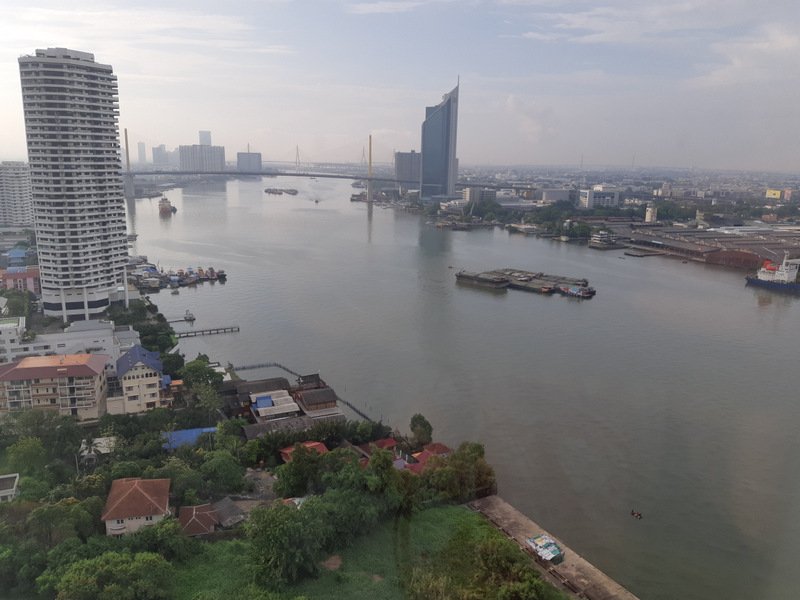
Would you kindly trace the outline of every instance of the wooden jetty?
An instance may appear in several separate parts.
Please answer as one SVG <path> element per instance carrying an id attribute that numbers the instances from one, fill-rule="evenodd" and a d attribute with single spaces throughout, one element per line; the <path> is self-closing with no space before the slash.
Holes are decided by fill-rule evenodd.
<path id="1" fill-rule="evenodd" d="M 185 338 L 202 336 L 228 333 L 239 332 L 240 330 L 239 326 L 227 326 L 225 327 L 219 327 L 185 331 L 176 333 L 176 338 Z"/>
<path id="2" fill-rule="evenodd" d="M 588 600 L 638 600 L 636 596 L 598 569 L 553 535 L 500 498 L 496 494 L 470 502 L 467 506 L 483 515 L 496 527 L 515 542 L 534 559 L 537 568 L 549 582 L 553 583 L 556 587 L 569 593 L 570 597 Z M 554 539 L 564 552 L 564 561 L 557 565 L 539 559 L 526 542 L 527 538 L 544 533 Z"/>

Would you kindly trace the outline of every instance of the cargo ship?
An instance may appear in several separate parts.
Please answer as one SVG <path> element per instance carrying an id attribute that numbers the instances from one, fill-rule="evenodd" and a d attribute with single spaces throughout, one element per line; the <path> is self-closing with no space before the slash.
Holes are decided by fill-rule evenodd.
<path id="1" fill-rule="evenodd" d="M 789 259 L 787 251 L 781 264 L 777 264 L 769 260 L 765 260 L 761 268 L 760 267 L 755 275 L 750 275 L 746 276 L 747 285 L 751 285 L 777 291 L 796 294 L 800 294 L 800 285 L 797 281 L 798 270 L 800 267 L 800 259 Z"/>
<path id="2" fill-rule="evenodd" d="M 456 278 L 458 282 L 493 289 L 500 289 L 507 288 L 510 282 L 507 277 L 485 273 L 478 273 L 461 270 L 456 273 Z"/>

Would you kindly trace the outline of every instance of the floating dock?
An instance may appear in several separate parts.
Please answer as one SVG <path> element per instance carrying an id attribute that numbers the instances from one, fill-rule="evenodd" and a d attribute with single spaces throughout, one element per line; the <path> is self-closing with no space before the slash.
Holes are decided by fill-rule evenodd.
<path id="1" fill-rule="evenodd" d="M 176 332 L 176 338 L 184 338 L 202 336 L 229 333 L 239 332 L 240 330 L 239 326 L 229 326 L 225 327 L 220 327 Z"/>
<path id="2" fill-rule="evenodd" d="M 594 566 L 570 548 L 562 541 L 497 496 L 490 496 L 470 502 L 467 506 L 483 515 L 496 527 L 515 542 L 534 559 L 534 563 L 545 579 L 560 589 L 569 593 L 571 597 L 589 600 L 639 600 L 636 596 Z M 538 557 L 526 542 L 527 538 L 544 533 L 552 538 L 564 552 L 563 562 L 555 565 Z"/>

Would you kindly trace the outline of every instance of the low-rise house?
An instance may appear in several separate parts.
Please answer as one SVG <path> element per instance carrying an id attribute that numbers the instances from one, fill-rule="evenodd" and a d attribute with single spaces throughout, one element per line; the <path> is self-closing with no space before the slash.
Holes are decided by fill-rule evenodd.
<path id="1" fill-rule="evenodd" d="M 246 513 L 238 506 L 233 501 L 230 497 L 226 497 L 211 505 L 217 517 L 219 525 L 223 528 L 231 528 L 245 520 L 247 517 Z"/>
<path id="2" fill-rule="evenodd" d="M 326 387 L 324 388 L 303 390 L 296 393 L 295 395 L 298 404 L 305 414 L 314 418 L 327 418 L 343 414 L 338 406 L 338 398 L 335 392 L 332 388 Z"/>
<path id="3" fill-rule="evenodd" d="M 38 296 L 41 295 L 41 288 L 39 274 L 39 267 L 34 265 L 28 266 L 14 266 L 0 272 L 0 286 L 6 289 L 13 289 L 30 292 Z"/>
<path id="4" fill-rule="evenodd" d="M 0 475 L 0 503 L 13 501 L 16 497 L 18 493 L 19 473 L 14 473 L 12 474 Z"/>
<path id="5" fill-rule="evenodd" d="M 162 376 L 163 366 L 158 352 L 145 350 L 141 345 L 136 345 L 119 358 L 116 363 L 116 376 L 119 383 L 117 395 L 108 397 L 107 408 L 109 414 L 134 414 L 169 405 L 171 396 L 162 393 Z"/>
<path id="6" fill-rule="evenodd" d="M 110 356 L 97 354 L 64 355 L 28 357 L 16 362 L 0 365 L 0 414 L 28 408 L 58 411 L 61 415 L 73 415 L 79 420 L 96 419 L 106 413 L 107 387 L 106 373 Z"/>
<path id="7" fill-rule="evenodd" d="M 328 452 L 328 448 L 321 442 L 313 441 L 307 441 L 300 444 L 307 449 L 316 451 L 320 454 L 324 454 Z M 282 460 L 287 463 L 292 461 L 292 454 L 295 452 L 295 446 L 290 446 L 280 450 Z"/>
<path id="8" fill-rule="evenodd" d="M 443 444 L 436 442 L 425 445 L 422 451 L 412 454 L 416 462 L 406 463 L 405 468 L 417 474 L 421 473 L 426 469 L 431 458 L 435 457 L 439 457 L 443 458 L 449 455 L 452 451 L 450 448 Z"/>
<path id="9" fill-rule="evenodd" d="M 225 403 L 225 410 L 227 414 L 234 416 L 247 416 L 250 412 L 251 396 L 263 394 L 281 390 L 287 391 L 291 388 L 288 380 L 282 377 L 251 381 L 238 380 L 224 381 L 220 387 L 220 395 Z"/>
<path id="10" fill-rule="evenodd" d="M 126 478 L 113 481 L 101 518 L 105 522 L 107 535 L 117 537 L 137 531 L 143 527 L 155 524 L 171 514 L 169 507 L 169 499 L 170 479 L 152 479 Z"/>
<path id="11" fill-rule="evenodd" d="M 216 512 L 210 503 L 205 505 L 187 506 L 181 506 L 179 513 L 179 521 L 185 535 L 192 536 L 206 535 L 214 532 L 219 522 Z"/>
<path id="12" fill-rule="evenodd" d="M 388 437 L 360 445 L 359 448 L 369 457 L 375 449 L 383 449 L 388 450 L 394 454 L 397 443 L 394 438 Z"/>
<path id="13" fill-rule="evenodd" d="M 267 393 L 255 393 L 250 395 L 250 408 L 253 418 L 258 422 L 264 422 L 277 419 L 295 417 L 300 415 L 300 409 L 298 405 L 287 391 L 283 390 L 278 390 Z"/>

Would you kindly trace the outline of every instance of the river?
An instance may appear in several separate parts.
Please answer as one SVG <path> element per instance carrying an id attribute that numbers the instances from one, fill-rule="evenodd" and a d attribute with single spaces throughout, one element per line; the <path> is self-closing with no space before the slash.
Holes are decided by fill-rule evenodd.
<path id="1" fill-rule="evenodd" d="M 180 317 L 188 308 L 197 316 L 196 328 L 239 324 L 240 333 L 182 340 L 181 349 L 190 360 L 200 351 L 223 363 L 244 364 L 278 361 L 300 372 L 320 372 L 337 392 L 375 417 L 406 431 L 411 415 L 420 411 L 434 426 L 434 438 L 454 446 L 464 440 L 482 441 L 497 473 L 500 494 L 643 599 L 796 599 L 795 562 L 800 553 L 800 407 L 796 392 L 797 342 L 800 331 L 800 300 L 745 287 L 742 273 L 665 258 L 624 258 L 621 251 L 595 251 L 581 246 L 509 234 L 501 229 L 459 233 L 436 230 L 418 216 L 350 202 L 350 181 L 281 178 L 198 185 L 166 193 L 178 211 L 170 218 L 159 217 L 157 198 L 128 202 L 129 231 L 139 234 L 131 253 L 144 254 L 164 268 L 210 266 L 227 270 L 229 281 L 151 295 L 167 317 Z M 589 278 L 598 295 L 587 301 L 510 291 L 498 294 L 455 284 L 456 269 L 483 270 L 504 266 Z M 297 187 L 298 196 L 264 194 L 263 187 Z M 280 374 L 274 371 L 247 371 L 248 379 Z M 631 508 L 643 512 L 643 520 L 630 518 Z"/>

